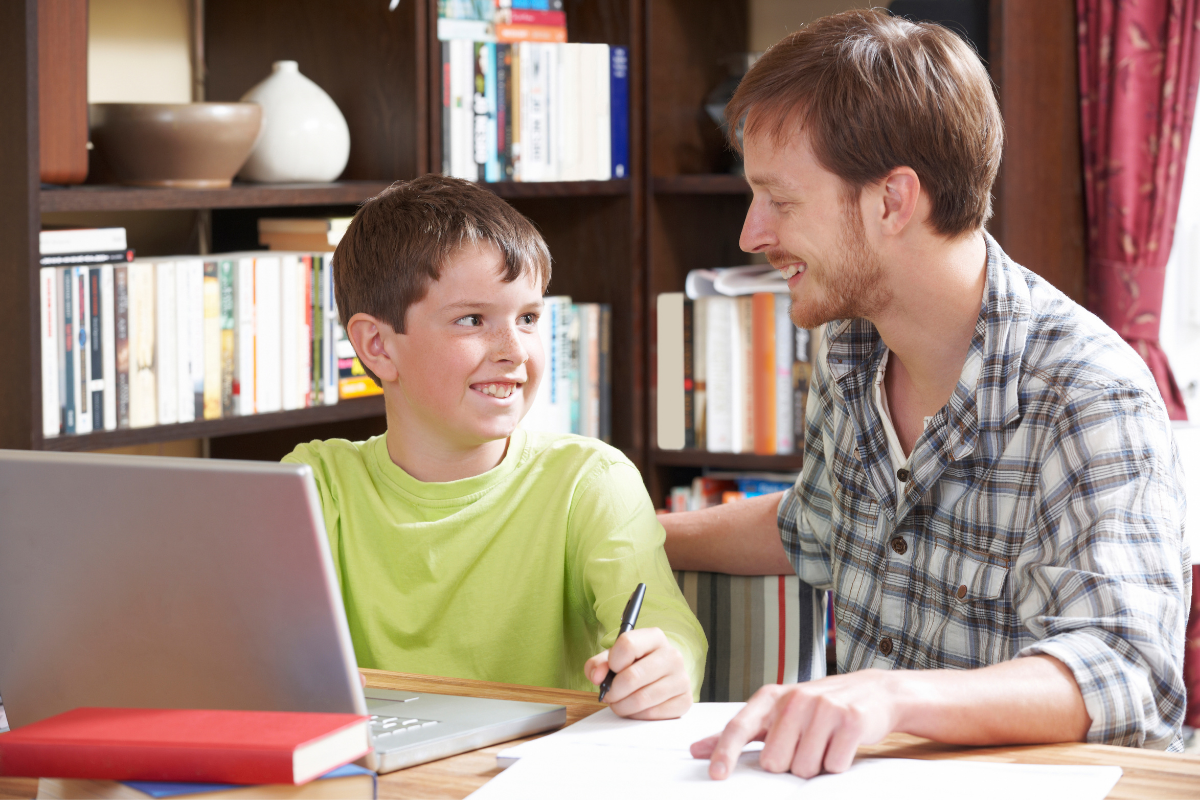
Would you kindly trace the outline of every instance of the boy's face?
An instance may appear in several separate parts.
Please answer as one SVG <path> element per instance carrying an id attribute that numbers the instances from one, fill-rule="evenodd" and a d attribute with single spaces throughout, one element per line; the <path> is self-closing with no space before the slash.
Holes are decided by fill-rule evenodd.
<path id="1" fill-rule="evenodd" d="M 398 400 L 402 417 L 424 434 L 451 448 L 472 447 L 509 436 L 533 403 L 545 358 L 536 326 L 543 307 L 540 288 L 530 272 L 509 283 L 501 279 L 502 256 L 491 243 L 464 247 L 444 266 L 440 279 L 431 284 L 425 297 L 407 309 L 404 334 L 387 332 L 385 345 L 398 368 Z"/>

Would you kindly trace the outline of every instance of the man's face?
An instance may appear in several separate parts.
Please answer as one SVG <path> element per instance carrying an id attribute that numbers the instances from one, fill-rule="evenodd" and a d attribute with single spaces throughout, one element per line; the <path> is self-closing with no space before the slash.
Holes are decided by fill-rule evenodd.
<path id="1" fill-rule="evenodd" d="M 763 134 L 745 139 L 746 174 L 754 194 L 739 244 L 746 252 L 763 252 L 770 264 L 787 278 L 792 301 L 789 315 L 797 326 L 809 329 L 833 320 L 876 316 L 891 299 L 883 278 L 883 262 L 867 240 L 861 207 L 857 199 L 848 195 L 843 181 L 818 163 L 809 146 L 807 135 L 801 134 L 778 146 Z"/>
<path id="2" fill-rule="evenodd" d="M 385 345 L 399 368 L 398 389 L 404 415 L 449 447 L 470 447 L 509 436 L 533 403 L 544 359 L 537 327 L 543 304 L 540 288 L 529 271 L 511 283 L 503 281 L 501 253 L 490 243 L 462 248 L 443 268 L 440 279 L 431 284 L 425 298 L 409 307 L 405 320 L 406 333 L 386 332 Z"/>

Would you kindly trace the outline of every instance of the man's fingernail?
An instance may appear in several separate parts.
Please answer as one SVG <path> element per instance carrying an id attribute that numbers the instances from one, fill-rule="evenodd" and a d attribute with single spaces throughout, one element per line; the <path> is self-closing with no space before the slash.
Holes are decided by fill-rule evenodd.
<path id="1" fill-rule="evenodd" d="M 723 762 L 717 761 L 712 764 L 711 770 L 713 778 L 724 778 L 727 773 L 727 768 Z"/>

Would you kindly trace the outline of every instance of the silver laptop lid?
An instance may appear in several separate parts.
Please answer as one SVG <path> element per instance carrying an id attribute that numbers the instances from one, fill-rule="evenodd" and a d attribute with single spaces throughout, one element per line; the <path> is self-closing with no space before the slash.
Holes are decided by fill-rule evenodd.
<path id="1" fill-rule="evenodd" d="M 0 694 L 13 729 L 79 706 L 210 708 L 346 712 L 365 713 L 366 707 L 311 471 L 304 466 L 254 462 L 13 451 L 0 451 Z"/>

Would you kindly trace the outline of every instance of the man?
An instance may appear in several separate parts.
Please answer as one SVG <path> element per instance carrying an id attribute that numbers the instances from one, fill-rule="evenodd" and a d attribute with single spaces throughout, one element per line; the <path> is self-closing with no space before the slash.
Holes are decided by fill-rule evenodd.
<path id="1" fill-rule="evenodd" d="M 663 517 L 673 567 L 760 575 L 794 570 L 804 582 L 834 591 L 839 675 L 806 684 L 763 687 L 721 734 L 694 744 L 693 755 L 711 758 L 710 776 L 724 778 L 747 741 L 765 738 L 762 766 L 803 776 L 848 769 L 857 748 L 897 730 L 949 743 L 986 744 L 1085 741 L 1178 750 L 1183 709 L 1182 648 L 1190 575 L 1182 541 L 1183 493 L 1165 409 L 1145 364 L 1111 330 L 1044 281 L 1010 261 L 984 229 L 1002 146 L 1002 123 L 987 74 L 976 55 L 954 34 L 938 26 L 914 24 L 878 11 L 854 11 L 819 20 L 772 47 L 746 76 L 726 111 L 733 131 L 743 122 L 746 174 L 754 194 L 740 241 L 745 251 L 763 254 L 789 281 L 792 321 L 805 328 L 829 324 L 814 362 L 802 474 L 791 491 L 715 509 Z"/>

